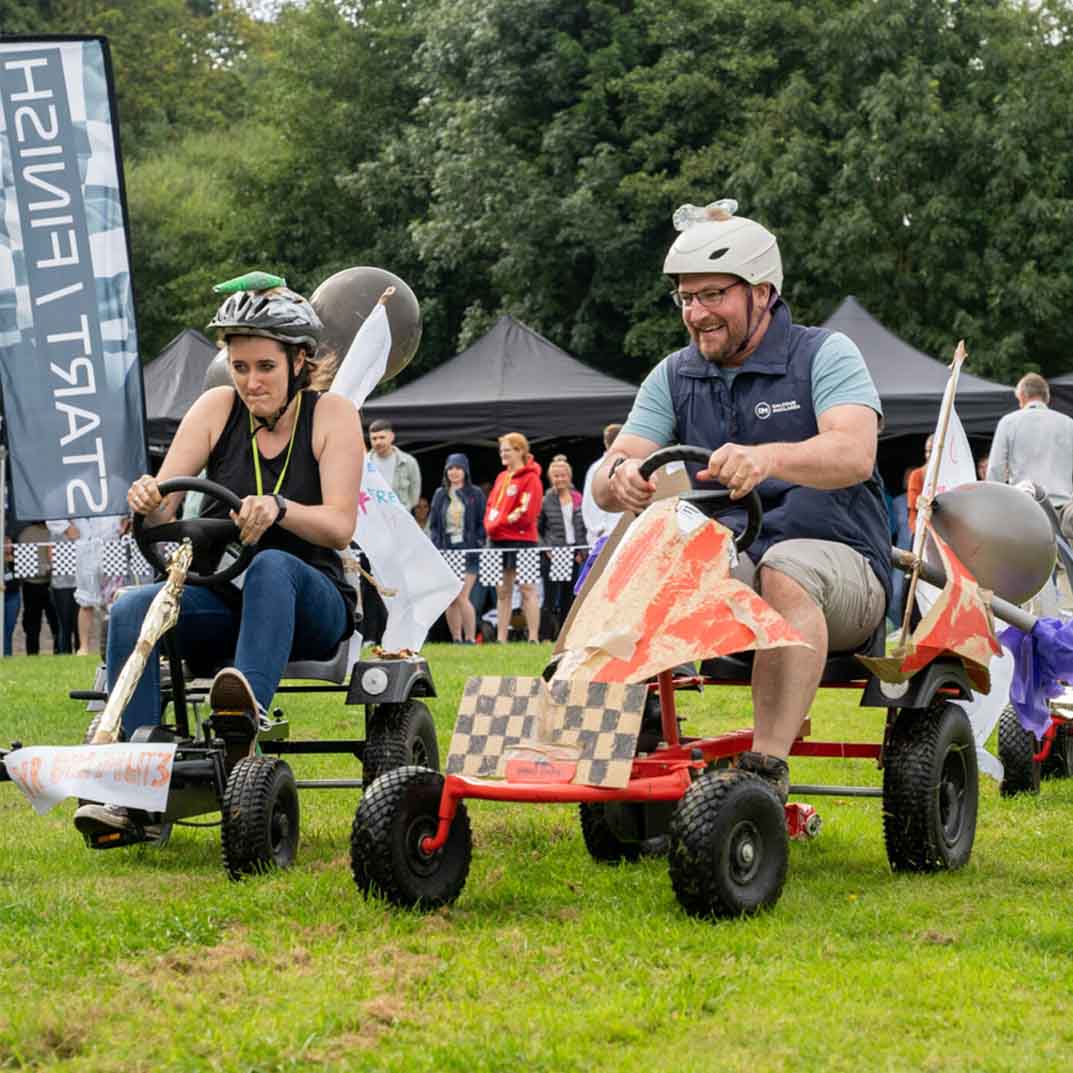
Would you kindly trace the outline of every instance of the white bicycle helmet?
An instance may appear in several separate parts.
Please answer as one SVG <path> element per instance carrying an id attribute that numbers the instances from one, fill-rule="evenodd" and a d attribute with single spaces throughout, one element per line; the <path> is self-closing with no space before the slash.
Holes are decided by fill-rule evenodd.
<path id="1" fill-rule="evenodd" d="M 700 208 L 690 205 L 682 206 L 674 215 L 674 225 L 681 233 L 668 251 L 663 268 L 667 275 L 723 273 L 740 277 L 752 285 L 769 283 L 781 294 L 783 279 L 782 261 L 775 236 L 758 222 L 736 215 L 737 203 L 732 200 L 725 200 Z"/>
<path id="2" fill-rule="evenodd" d="M 264 290 L 241 290 L 228 296 L 208 326 L 226 337 L 233 334 L 262 336 L 284 343 L 306 346 L 313 354 L 324 327 L 312 306 L 304 297 L 283 285 Z"/>

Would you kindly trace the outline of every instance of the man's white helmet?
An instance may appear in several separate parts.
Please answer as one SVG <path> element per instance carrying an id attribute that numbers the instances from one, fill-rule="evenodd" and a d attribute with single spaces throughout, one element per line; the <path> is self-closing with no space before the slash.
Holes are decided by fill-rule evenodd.
<path id="1" fill-rule="evenodd" d="M 664 262 L 663 271 L 668 275 L 721 273 L 738 276 L 753 285 L 768 282 L 781 294 L 783 279 L 782 261 L 775 236 L 757 221 L 734 215 L 738 204 L 732 200 L 723 200 L 701 208 L 690 205 L 680 207 L 674 214 L 674 225 L 681 233 L 671 247 Z"/>

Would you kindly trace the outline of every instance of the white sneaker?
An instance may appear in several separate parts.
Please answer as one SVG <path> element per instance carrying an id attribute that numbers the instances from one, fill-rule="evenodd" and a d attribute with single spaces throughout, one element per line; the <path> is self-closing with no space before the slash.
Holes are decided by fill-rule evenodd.
<path id="1" fill-rule="evenodd" d="M 250 713 L 256 716 L 259 720 L 267 714 L 257 701 L 249 682 L 242 673 L 235 668 L 224 668 L 217 673 L 210 688 L 208 699 L 209 705 L 213 712 L 217 714 L 227 713 L 232 714 Z"/>
<path id="2" fill-rule="evenodd" d="M 134 831 L 140 829 L 149 841 L 157 841 L 161 839 L 164 825 L 157 823 L 139 823 L 126 807 L 85 801 L 77 810 L 74 817 L 75 827 L 84 835 L 92 835 L 107 831 Z M 140 815 L 147 816 L 146 812 Z"/>

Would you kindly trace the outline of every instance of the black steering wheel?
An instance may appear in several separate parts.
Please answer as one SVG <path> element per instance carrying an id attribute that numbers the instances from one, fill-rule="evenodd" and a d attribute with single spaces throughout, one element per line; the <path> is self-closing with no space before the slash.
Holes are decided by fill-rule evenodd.
<path id="1" fill-rule="evenodd" d="M 166 573 L 166 566 L 156 549 L 156 544 L 168 542 L 180 543 L 189 538 L 195 552 L 210 552 L 230 542 L 238 542 L 239 528 L 228 518 L 193 518 L 173 521 L 154 526 L 147 526 L 143 515 L 135 513 L 133 524 L 133 536 L 140 551 L 149 564 L 160 574 Z M 163 496 L 178 492 L 195 491 L 220 501 L 237 513 L 241 508 L 241 499 L 225 487 L 203 478 L 177 477 L 159 483 L 159 490 Z M 241 551 L 227 567 L 212 574 L 199 574 L 192 570 L 187 575 L 186 582 L 197 586 L 219 585 L 228 582 L 246 569 L 259 548 L 255 545 L 241 545 Z"/>
<path id="2" fill-rule="evenodd" d="M 740 500 L 730 500 L 730 490 L 724 489 L 696 490 L 682 494 L 678 498 L 695 504 L 703 513 L 712 518 L 744 508 L 747 513 L 747 523 L 743 532 L 734 536 L 735 546 L 740 553 L 751 545 L 760 532 L 763 510 L 759 495 L 753 490 Z M 656 470 L 671 462 L 688 462 L 706 465 L 713 452 L 696 446 L 676 445 L 659 449 L 648 456 L 641 464 L 639 474 L 648 481 Z"/>

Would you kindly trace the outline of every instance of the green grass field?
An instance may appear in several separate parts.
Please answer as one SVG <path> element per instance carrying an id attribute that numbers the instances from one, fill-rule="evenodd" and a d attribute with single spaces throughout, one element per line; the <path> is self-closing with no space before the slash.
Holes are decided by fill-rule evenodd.
<path id="1" fill-rule="evenodd" d="M 747 921 L 702 923 L 682 914 L 660 858 L 609 868 L 588 859 L 574 807 L 470 804 L 475 853 L 468 883 L 455 907 L 424 917 L 361 898 L 349 873 L 348 842 L 357 791 L 303 791 L 299 862 L 288 871 L 233 884 L 221 869 L 217 829 L 178 829 L 167 847 L 88 852 L 71 825 L 73 802 L 39 818 L 11 784 L 0 785 L 0 1068 L 105 1071 L 389 1070 L 394 1071 L 733 1071 L 1068 1070 L 1073 1064 L 1073 926 L 1069 913 L 1073 876 L 1073 782 L 1046 782 L 1039 798 L 1006 801 L 984 780 L 975 850 L 967 868 L 952 874 L 894 877 L 886 864 L 878 800 L 819 798 L 823 832 L 814 842 L 791 845 L 790 874 L 776 909 Z M 41 656 L 0 661 L 0 743 L 71 744 L 80 741 L 88 716 L 66 691 L 90 686 L 95 663 L 89 658 Z M 537 673 L 548 655 L 547 646 L 433 647 L 426 649 L 440 696 L 431 702 L 444 755 L 463 683 L 470 674 Z M 362 710 L 323 695 L 284 698 L 293 736 L 360 736 Z M 857 709 L 854 694 L 822 693 L 813 714 L 813 736 L 875 741 L 882 732 L 882 712 Z M 743 689 L 711 689 L 685 698 L 692 733 L 750 725 L 748 697 Z M 795 782 L 878 783 L 881 775 L 865 761 L 794 760 Z M 353 761 L 296 757 L 298 777 L 358 773 Z"/>

